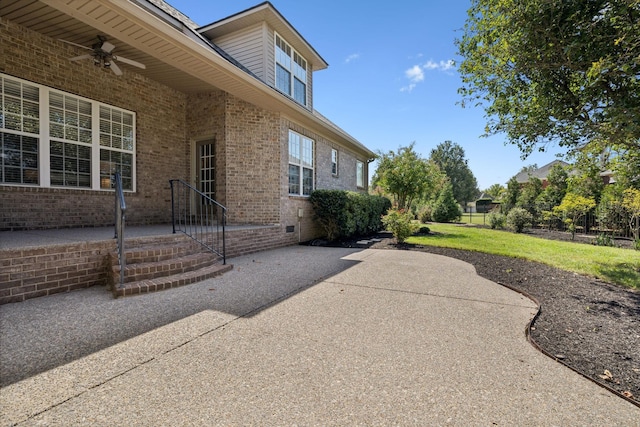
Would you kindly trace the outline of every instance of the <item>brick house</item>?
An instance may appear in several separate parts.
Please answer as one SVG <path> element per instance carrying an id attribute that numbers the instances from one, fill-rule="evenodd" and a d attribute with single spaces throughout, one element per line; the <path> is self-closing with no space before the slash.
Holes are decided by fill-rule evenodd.
<path id="1" fill-rule="evenodd" d="M 267 225 L 274 245 L 284 245 L 318 236 L 307 195 L 315 188 L 367 191 L 368 165 L 375 153 L 313 109 L 313 74 L 329 65 L 269 1 L 200 28 L 162 0 L 140 0 L 73 2 L 54 0 L 21 0 L 1 3 L 0 16 L 0 148 L 0 231 L 113 225 L 112 173 L 121 172 L 128 206 L 127 224 L 168 224 L 171 219 L 169 179 L 178 178 L 194 184 L 228 208 L 228 224 Z"/>

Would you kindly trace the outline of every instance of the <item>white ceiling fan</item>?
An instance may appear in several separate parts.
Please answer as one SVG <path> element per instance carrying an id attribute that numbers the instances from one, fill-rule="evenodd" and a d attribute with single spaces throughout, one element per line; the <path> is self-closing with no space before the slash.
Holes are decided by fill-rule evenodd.
<path id="1" fill-rule="evenodd" d="M 99 35 L 97 35 L 98 41 L 90 47 L 85 46 L 68 41 L 60 39 L 62 42 L 76 46 L 85 49 L 90 50 L 93 52 L 71 58 L 70 61 L 77 61 L 85 59 L 93 59 L 95 65 L 111 69 L 115 74 L 119 76 L 123 74 L 122 71 L 115 61 L 117 61 L 143 69 L 147 69 L 145 65 L 139 62 L 115 55 L 113 52 L 116 46 L 107 41 L 106 37 Z"/>

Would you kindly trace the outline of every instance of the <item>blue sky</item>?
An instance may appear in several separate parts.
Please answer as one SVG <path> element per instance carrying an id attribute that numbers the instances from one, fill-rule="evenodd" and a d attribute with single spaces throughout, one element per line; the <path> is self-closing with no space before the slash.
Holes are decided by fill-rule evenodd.
<path id="1" fill-rule="evenodd" d="M 462 85 L 454 63 L 458 60 L 454 39 L 461 36 L 469 0 L 398 0 L 394 1 L 315 0 L 271 0 L 272 3 L 329 64 L 329 68 L 314 73 L 314 108 L 374 151 L 386 152 L 415 142 L 415 150 L 426 158 L 439 143 L 450 140 L 462 146 L 481 191 L 495 183 L 504 184 L 524 166 L 535 164 L 541 166 L 552 161 L 563 149 L 551 146 L 548 153 L 534 153 L 523 161 L 516 146 L 504 143 L 507 139 L 501 135 L 481 139 L 486 122 L 482 108 L 463 108 L 457 104 L 461 99 L 456 90 Z M 167 0 L 171 4 L 200 25 L 205 25 L 257 5 L 261 0 Z"/>

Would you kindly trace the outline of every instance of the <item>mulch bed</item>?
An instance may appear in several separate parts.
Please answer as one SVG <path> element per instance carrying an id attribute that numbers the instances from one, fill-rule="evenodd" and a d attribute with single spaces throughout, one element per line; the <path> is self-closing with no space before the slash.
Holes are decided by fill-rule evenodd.
<path id="1" fill-rule="evenodd" d="M 382 240 L 367 246 L 376 249 L 397 249 L 422 251 L 455 258 L 472 264 L 480 276 L 530 296 L 540 305 L 540 312 L 530 326 L 530 336 L 535 345 L 552 357 L 600 384 L 604 385 L 640 407 L 640 292 L 630 290 L 595 279 L 562 270 L 543 264 L 514 258 L 462 250 L 416 245 L 397 245 L 389 233 L 380 233 L 366 238 L 378 238 Z M 539 237 L 569 240 L 570 234 L 539 230 L 531 232 Z M 348 240 L 335 243 L 344 247 L 358 247 L 357 240 Z M 591 239 L 577 237 L 577 241 Z"/>

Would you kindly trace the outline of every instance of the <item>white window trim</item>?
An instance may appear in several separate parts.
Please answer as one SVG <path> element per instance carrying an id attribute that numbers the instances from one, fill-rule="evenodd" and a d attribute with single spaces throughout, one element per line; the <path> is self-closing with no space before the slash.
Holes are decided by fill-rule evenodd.
<path id="1" fill-rule="evenodd" d="M 274 31 L 273 45 L 274 53 L 274 87 L 279 91 L 292 99 L 297 103 L 306 107 L 308 106 L 309 100 L 308 88 L 309 88 L 308 82 L 309 76 L 309 63 L 307 59 L 293 48 L 291 44 L 286 41 L 286 39 L 276 32 Z M 286 93 L 277 87 L 277 68 L 279 63 L 282 66 L 277 60 L 277 38 L 281 39 L 283 43 L 287 45 L 291 50 L 291 68 L 287 70 L 290 74 L 290 87 L 291 93 Z M 294 96 L 296 76 L 294 70 L 294 54 L 296 54 L 305 61 L 306 68 L 305 69 L 306 75 L 304 83 L 305 90 L 304 97 L 306 102 L 301 103 L 296 100 Z"/>
<path id="2" fill-rule="evenodd" d="M 289 138 L 292 133 L 300 137 L 300 145 L 299 149 L 300 157 L 300 162 L 298 163 L 291 162 L 290 156 L 288 159 L 287 165 L 294 165 L 300 167 L 299 184 L 299 193 L 294 193 L 288 192 L 288 195 L 294 197 L 309 197 L 310 195 L 304 194 L 304 176 L 303 169 L 310 169 L 313 177 L 311 192 L 315 189 L 315 159 L 316 141 L 298 132 L 289 129 L 287 141 L 287 151 L 289 156 L 289 152 L 290 142 Z M 303 142 L 305 139 L 312 142 L 311 167 L 304 166 L 302 158 L 303 156 Z M 287 169 L 287 178 L 289 175 Z"/>
<path id="3" fill-rule="evenodd" d="M 39 129 L 38 162 L 39 184 L 0 183 L 0 186 L 11 186 L 37 188 L 52 188 L 69 190 L 94 191 L 113 191 L 113 189 L 101 188 L 100 183 L 100 128 L 100 106 L 125 112 L 133 116 L 133 151 L 114 149 L 110 147 L 103 147 L 112 151 L 118 151 L 132 154 L 132 189 L 124 192 L 136 192 L 137 179 L 136 162 L 137 132 L 136 128 L 137 118 L 135 112 L 57 89 L 6 74 L 0 73 L 1 77 L 37 87 L 39 91 Z M 52 92 L 68 95 L 91 103 L 92 131 L 91 154 L 91 187 L 83 187 L 51 185 L 50 150 L 51 137 L 49 124 L 50 96 Z M 24 134 L 24 132 L 18 132 L 8 129 L 0 128 L 0 131 L 19 134 Z"/>

